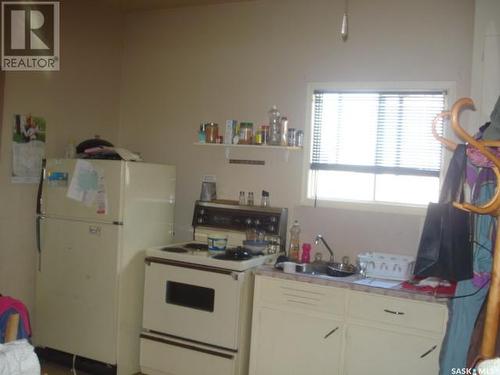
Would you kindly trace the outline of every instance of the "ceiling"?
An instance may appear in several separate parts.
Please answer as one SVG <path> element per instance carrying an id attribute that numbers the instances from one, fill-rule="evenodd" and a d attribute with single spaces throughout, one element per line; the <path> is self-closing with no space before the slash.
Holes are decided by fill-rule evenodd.
<path id="1" fill-rule="evenodd" d="M 113 6 L 118 7 L 121 11 L 126 12 L 145 10 L 163 9 L 195 6 L 210 5 L 223 3 L 246 2 L 254 0 L 104 0 Z"/>

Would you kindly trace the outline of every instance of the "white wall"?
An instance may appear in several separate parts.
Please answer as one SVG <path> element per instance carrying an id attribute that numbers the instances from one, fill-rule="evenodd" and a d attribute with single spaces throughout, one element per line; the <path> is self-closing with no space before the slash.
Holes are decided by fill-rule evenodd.
<path id="1" fill-rule="evenodd" d="M 403 214 L 382 214 L 336 209 L 299 207 L 303 153 L 292 153 L 287 163 L 280 151 L 262 150 L 233 151 L 230 157 L 265 160 L 266 166 L 237 166 L 226 163 L 222 149 L 193 146 L 199 122 L 214 121 L 224 125 L 226 119 L 250 120 L 257 124 L 265 123 L 269 106 L 276 104 L 291 120 L 291 127 L 303 129 L 306 125 L 306 91 L 308 82 L 352 81 L 455 81 L 458 96 L 468 96 L 470 87 L 474 2 L 470 0 L 359 0 L 350 2 L 350 35 L 347 43 L 341 43 L 339 32 L 344 0 L 260 0 L 252 2 L 129 14 L 126 23 L 120 117 L 120 144 L 142 153 L 146 160 L 176 164 L 178 168 L 178 188 L 176 214 L 177 238 L 189 238 L 193 203 L 200 193 L 200 180 L 203 174 L 216 174 L 219 198 L 236 199 L 240 190 L 253 191 L 258 197 L 262 189 L 270 190 L 272 205 L 287 206 L 304 225 L 304 240 L 311 240 L 317 232 L 322 232 L 334 245 L 340 255 L 352 255 L 367 249 L 413 254 L 416 250 L 422 217 Z"/>
<path id="2" fill-rule="evenodd" d="M 91 138 L 96 134 L 115 142 L 118 134 L 118 100 L 121 51 L 120 17 L 115 10 L 104 7 L 97 1 L 66 0 L 61 5 L 61 70 L 57 72 L 6 72 L 5 98 L 0 150 L 0 293 L 21 299 L 31 308 L 34 296 L 34 280 L 36 265 L 35 228 L 36 185 L 12 184 L 10 180 L 11 168 L 11 133 L 15 114 L 31 114 L 45 117 L 47 124 L 47 144 L 46 153 L 48 157 L 63 157 L 65 145 L 71 140 L 81 140 Z"/>
<path id="3" fill-rule="evenodd" d="M 471 96 L 475 103 L 477 110 L 473 117 L 474 120 L 472 126 L 476 127 L 490 120 L 490 114 L 500 94 L 500 1 L 496 0 L 476 0 L 475 7 L 474 39 L 473 48 L 472 80 L 471 89 Z"/>

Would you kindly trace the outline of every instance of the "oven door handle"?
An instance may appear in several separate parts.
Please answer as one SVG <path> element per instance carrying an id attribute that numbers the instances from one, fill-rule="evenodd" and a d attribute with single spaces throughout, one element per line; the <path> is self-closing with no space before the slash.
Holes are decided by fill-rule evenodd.
<path id="1" fill-rule="evenodd" d="M 202 271 L 216 273 L 231 276 L 232 279 L 236 281 L 242 280 L 244 273 L 243 271 L 236 271 L 203 265 L 184 262 L 166 259 L 155 257 L 146 257 L 145 260 L 146 265 L 151 265 L 151 263 L 168 265 L 171 266 Z"/>

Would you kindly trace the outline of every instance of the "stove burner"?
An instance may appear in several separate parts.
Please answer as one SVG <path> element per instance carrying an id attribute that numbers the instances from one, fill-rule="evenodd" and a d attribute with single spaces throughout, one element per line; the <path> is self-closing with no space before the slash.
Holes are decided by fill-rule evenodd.
<path id="1" fill-rule="evenodd" d="M 245 249 L 241 247 L 239 247 L 232 249 L 228 249 L 222 254 L 218 254 L 213 256 L 214 259 L 223 260 L 238 261 L 242 261 L 250 259 L 253 257 L 251 253 Z"/>
<path id="2" fill-rule="evenodd" d="M 202 251 L 208 251 L 208 246 L 207 244 L 195 243 L 189 243 L 182 246 L 188 249 L 194 249 Z"/>
<path id="3" fill-rule="evenodd" d="M 189 250 L 179 247 L 165 247 L 161 249 L 162 251 L 174 253 L 187 253 L 188 251 Z"/>

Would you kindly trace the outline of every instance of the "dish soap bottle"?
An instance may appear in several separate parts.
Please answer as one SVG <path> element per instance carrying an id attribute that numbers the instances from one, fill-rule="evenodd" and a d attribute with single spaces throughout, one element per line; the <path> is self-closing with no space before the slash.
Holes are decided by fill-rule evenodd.
<path id="1" fill-rule="evenodd" d="M 310 243 L 304 243 L 302 247 L 301 262 L 302 263 L 310 263 L 310 255 L 311 249 L 312 247 Z"/>
<path id="2" fill-rule="evenodd" d="M 290 261 L 297 262 L 299 262 L 300 242 L 300 234 L 301 228 L 299 223 L 296 219 L 290 229 L 290 243 L 288 256 Z"/>

